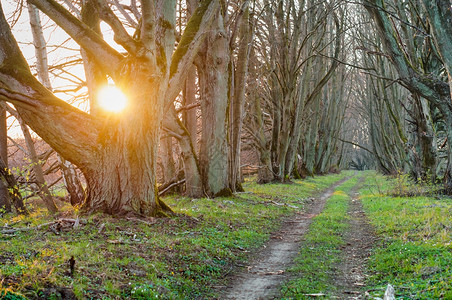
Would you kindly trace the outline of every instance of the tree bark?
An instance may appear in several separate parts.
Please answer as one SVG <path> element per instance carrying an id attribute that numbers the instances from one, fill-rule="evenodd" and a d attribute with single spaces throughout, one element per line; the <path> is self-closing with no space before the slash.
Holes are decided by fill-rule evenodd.
<path id="1" fill-rule="evenodd" d="M 43 170 L 37 154 L 35 148 L 34 143 L 28 128 L 19 116 L 18 120 L 20 124 L 28 150 L 30 154 L 30 159 L 32 164 L 32 168 L 35 175 L 37 187 L 39 191 L 39 195 L 49 212 L 53 214 L 58 212 L 58 209 L 48 188 L 44 176 Z"/>
<path id="2" fill-rule="evenodd" d="M 231 100 L 229 120 L 230 127 L 229 138 L 230 142 L 229 175 L 230 187 L 233 192 L 240 191 L 244 191 L 242 185 L 242 180 L 240 164 L 241 140 L 243 121 L 243 108 L 245 99 L 246 81 L 248 71 L 249 55 L 252 39 L 252 34 L 249 21 L 249 8 L 245 7 L 240 21 L 239 40 L 239 47 L 235 69 L 233 73 L 233 78 L 234 82 L 233 93 Z"/>
<path id="3" fill-rule="evenodd" d="M 226 118 L 230 92 L 229 87 L 229 74 L 228 70 L 229 62 L 229 50 L 228 41 L 224 27 L 222 13 L 218 12 L 214 23 L 206 38 L 206 49 L 204 54 L 201 59 L 202 63 L 202 67 L 198 69 L 200 80 L 201 91 L 202 129 L 202 134 L 200 156 L 200 168 L 204 186 L 208 195 L 213 196 L 223 195 L 223 196 L 232 194 L 229 188 L 228 175 L 228 155 L 227 132 L 227 120 Z"/>
<path id="4" fill-rule="evenodd" d="M 0 107 L 0 157 L 3 162 L 5 162 L 2 168 L 7 169 L 8 167 L 6 162 L 8 161 L 7 148 L 7 129 L 6 110 L 2 107 Z M 11 212 L 11 201 L 10 203 L 8 188 L 1 179 L 0 181 L 0 211 L 8 213 Z"/>

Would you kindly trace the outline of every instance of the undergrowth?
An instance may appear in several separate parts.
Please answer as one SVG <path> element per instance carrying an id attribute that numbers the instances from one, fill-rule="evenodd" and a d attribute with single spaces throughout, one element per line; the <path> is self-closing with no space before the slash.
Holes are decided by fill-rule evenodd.
<path id="1" fill-rule="evenodd" d="M 348 174 L 344 173 L 312 178 L 288 184 L 258 185 L 248 180 L 245 184 L 246 192 L 229 198 L 199 199 L 171 196 L 164 199 L 178 214 L 175 218 L 151 219 L 149 224 L 134 220 L 116 219 L 105 215 L 81 216 L 87 222 L 81 227 L 58 232 L 42 229 L 0 235 L 0 291 L 17 292 L 31 299 L 62 299 L 72 297 L 80 299 L 186 299 L 219 297 L 215 287 L 226 283 L 226 276 L 269 238 L 269 234 L 279 226 L 281 218 L 296 211 L 302 210 L 305 200 Z M 31 227 L 52 221 L 52 217 L 46 215 L 41 206 L 35 206 L 30 217 L 4 216 L 0 221 L 1 228 Z M 75 271 L 72 276 L 68 262 L 72 256 L 75 260 Z M 76 218 L 76 214 L 66 207 L 65 218 Z"/>

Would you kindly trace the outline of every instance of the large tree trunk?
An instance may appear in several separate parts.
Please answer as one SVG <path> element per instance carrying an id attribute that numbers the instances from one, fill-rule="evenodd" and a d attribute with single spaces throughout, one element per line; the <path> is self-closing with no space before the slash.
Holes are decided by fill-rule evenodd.
<path id="1" fill-rule="evenodd" d="M 159 200 L 156 187 L 156 174 L 160 124 L 163 107 L 162 91 L 167 86 L 167 82 L 163 77 L 155 78 L 149 82 L 147 73 L 142 71 L 141 63 L 130 65 L 130 73 L 125 76 L 121 86 L 130 99 L 128 107 L 119 115 L 112 114 L 98 136 L 96 148 L 92 148 L 94 156 L 89 166 L 83 166 L 81 169 L 87 181 L 88 187 L 88 196 L 83 208 L 91 211 L 100 211 L 115 215 L 126 215 L 155 216 L 171 210 Z"/>
<path id="2" fill-rule="evenodd" d="M 90 211 L 100 211 L 115 215 L 126 215 L 155 216 L 166 210 L 171 211 L 158 199 L 155 176 L 158 139 L 158 122 L 149 122 L 153 124 L 141 126 L 141 129 L 135 127 L 135 137 L 124 138 L 120 130 L 108 133 L 109 138 L 102 142 L 97 164 L 84 171 L 88 186 L 88 198 L 83 207 Z"/>
<path id="3" fill-rule="evenodd" d="M 73 164 L 63 158 L 59 155 L 57 155 L 58 160 L 60 165 L 60 169 L 63 174 L 63 179 L 64 183 L 69 195 L 69 200 L 72 206 L 81 206 L 86 198 L 86 192 L 83 188 L 82 183 L 80 179 L 76 169 Z"/>
<path id="4" fill-rule="evenodd" d="M 200 157 L 200 167 L 204 186 L 208 195 L 212 196 L 223 195 L 231 195 L 228 182 L 228 155 L 227 132 L 227 121 L 226 117 L 229 98 L 229 71 L 228 73 L 229 60 L 228 41 L 224 27 L 223 21 L 223 17 L 219 11 L 215 21 L 206 39 L 206 50 L 202 58 L 202 67 L 198 69 L 200 79 L 202 106 L 202 133 Z"/>

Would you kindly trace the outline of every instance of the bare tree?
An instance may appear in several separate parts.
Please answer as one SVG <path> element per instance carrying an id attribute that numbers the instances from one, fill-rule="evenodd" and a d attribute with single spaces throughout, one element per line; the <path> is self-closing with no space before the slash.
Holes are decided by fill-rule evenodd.
<path id="1" fill-rule="evenodd" d="M 219 8 L 218 1 L 202 1 L 189 22 L 176 49 L 174 32 L 176 1 L 142 1 L 141 10 L 142 20 L 134 39 L 127 33 L 123 25 L 105 1 L 93 1 L 94 6 L 104 21 L 110 25 L 115 34 L 115 40 L 126 49 L 128 55 L 124 56 L 106 43 L 98 34 L 55 1 L 29 0 L 34 5 L 62 28 L 95 59 L 98 66 L 128 93 L 130 103 L 123 113 L 102 118 L 87 114 L 60 100 L 35 79 L 20 51 L 2 12 L 0 23 L 0 98 L 14 104 L 24 121 L 66 159 L 78 166 L 85 176 L 88 186 L 87 200 L 84 205 L 87 210 L 104 212 L 119 215 L 156 215 L 171 209 L 157 198 L 155 186 L 155 173 L 160 124 L 166 99 L 174 99 L 181 89 L 187 69 L 191 66 L 207 30 Z"/>

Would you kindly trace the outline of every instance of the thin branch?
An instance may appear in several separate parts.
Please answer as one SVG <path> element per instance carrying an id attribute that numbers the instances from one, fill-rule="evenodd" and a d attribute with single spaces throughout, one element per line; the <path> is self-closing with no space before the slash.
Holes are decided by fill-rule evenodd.
<path id="1" fill-rule="evenodd" d="M 345 143 L 347 143 L 353 145 L 362 149 L 372 154 L 374 154 L 374 152 L 363 146 L 358 144 L 351 141 L 344 140 L 340 138 L 337 138 L 341 141 Z"/>
<path id="2" fill-rule="evenodd" d="M 199 101 L 188 105 L 183 106 L 177 109 L 176 108 L 176 113 L 181 113 L 179 112 L 188 110 L 201 106 L 201 101 L 200 103 Z"/>
<path id="3" fill-rule="evenodd" d="M 139 50 L 140 46 L 127 32 L 123 26 L 122 23 L 113 12 L 106 2 L 105 0 L 95 0 L 95 6 L 100 18 L 110 25 L 114 33 L 114 41 L 118 43 L 118 44 L 122 46 L 130 53 L 136 54 Z"/>
<path id="4" fill-rule="evenodd" d="M 132 26 L 136 28 L 138 25 L 138 23 L 130 17 L 130 16 L 126 11 L 124 8 L 124 6 L 120 4 L 118 0 L 113 0 L 113 2 L 118 9 L 121 13 Z"/>

